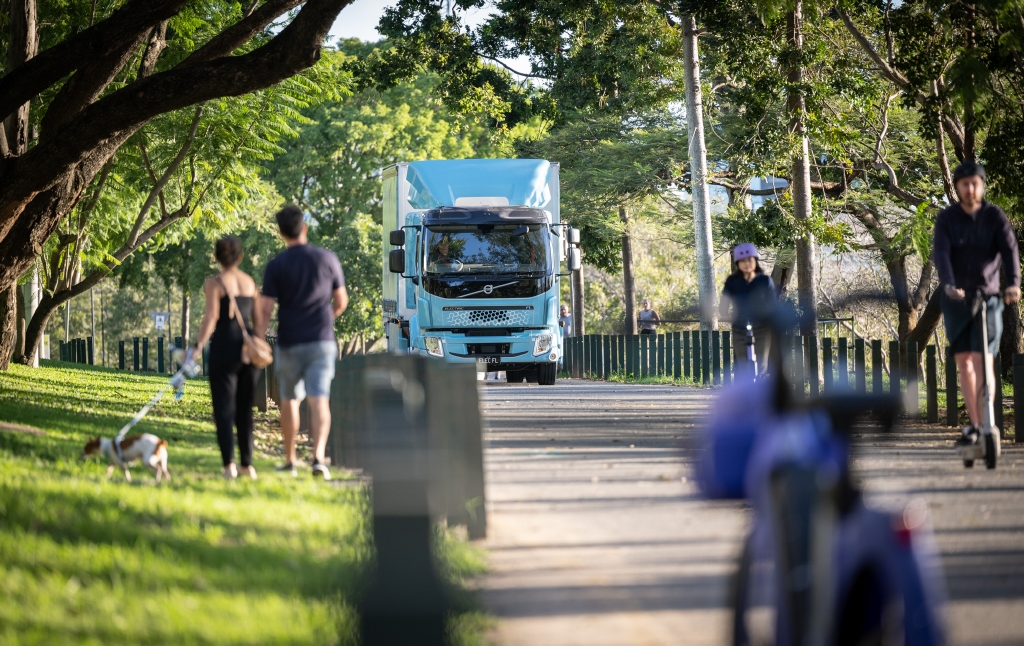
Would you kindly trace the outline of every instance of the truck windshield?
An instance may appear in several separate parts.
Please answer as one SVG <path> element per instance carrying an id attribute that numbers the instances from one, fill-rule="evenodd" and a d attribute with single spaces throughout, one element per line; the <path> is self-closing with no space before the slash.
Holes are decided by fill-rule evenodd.
<path id="1" fill-rule="evenodd" d="M 528 274 L 534 276 L 552 272 L 550 245 L 551 236 L 546 224 L 471 225 L 432 227 L 427 229 L 427 243 L 426 274 L 433 275 Z"/>

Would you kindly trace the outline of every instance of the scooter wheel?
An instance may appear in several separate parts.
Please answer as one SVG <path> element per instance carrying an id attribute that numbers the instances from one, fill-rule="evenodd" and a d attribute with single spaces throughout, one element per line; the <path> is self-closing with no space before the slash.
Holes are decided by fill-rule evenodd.
<path id="1" fill-rule="evenodd" d="M 964 459 L 963 461 L 964 467 L 969 469 L 974 467 L 974 460 L 972 459 Z"/>
<path id="2" fill-rule="evenodd" d="M 997 464 L 996 445 L 996 436 L 994 433 L 990 433 L 984 436 L 985 448 L 985 464 L 987 469 L 995 469 Z"/>

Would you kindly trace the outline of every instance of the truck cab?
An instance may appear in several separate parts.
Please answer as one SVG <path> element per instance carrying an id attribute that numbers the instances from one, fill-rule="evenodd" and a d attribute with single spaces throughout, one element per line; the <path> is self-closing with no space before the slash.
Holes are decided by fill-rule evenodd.
<path id="1" fill-rule="evenodd" d="M 488 372 L 505 371 L 510 382 L 526 380 L 553 385 L 562 353 L 562 334 L 558 323 L 560 270 L 564 260 L 569 270 L 579 267 L 578 233 L 558 221 L 557 165 L 541 160 L 450 160 L 400 164 L 385 170 L 384 259 L 384 301 L 382 310 L 389 351 L 418 353 L 450 361 L 481 363 Z"/>

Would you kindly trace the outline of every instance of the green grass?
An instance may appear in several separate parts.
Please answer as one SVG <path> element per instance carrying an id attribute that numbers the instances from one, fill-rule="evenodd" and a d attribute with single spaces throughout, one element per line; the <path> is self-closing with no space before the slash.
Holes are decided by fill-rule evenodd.
<path id="1" fill-rule="evenodd" d="M 256 456 L 259 481 L 224 482 L 212 424 L 208 387 L 203 380 L 189 382 L 183 400 L 167 397 L 135 429 L 169 440 L 172 483 L 156 487 L 149 470 L 133 467 L 134 485 L 117 474 L 108 482 L 103 463 L 78 459 L 89 436 L 111 437 L 156 391 L 166 378 L 54 363 L 36 370 L 17 366 L 0 375 L 0 421 L 38 428 L 42 436 L 0 429 L 0 643 L 356 644 L 357 620 L 354 608 L 372 559 L 367 490 L 349 483 L 276 476 L 269 456 Z M 464 542 L 442 531 L 438 550 L 445 578 L 455 583 L 483 569 L 479 554 Z M 475 643 L 487 621 L 463 592 L 459 612 L 450 622 L 460 642 Z"/>

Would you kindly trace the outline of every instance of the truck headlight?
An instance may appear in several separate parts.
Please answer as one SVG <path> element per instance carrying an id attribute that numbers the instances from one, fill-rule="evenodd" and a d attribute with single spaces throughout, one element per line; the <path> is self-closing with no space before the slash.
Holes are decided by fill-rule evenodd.
<path id="1" fill-rule="evenodd" d="M 549 352 L 553 346 L 553 336 L 549 334 L 543 334 L 535 337 L 533 355 L 538 356 Z"/>
<path id="2" fill-rule="evenodd" d="M 424 343 L 427 353 L 432 356 L 443 357 L 444 353 L 443 346 L 440 338 L 436 337 L 428 337 L 424 337 Z"/>

